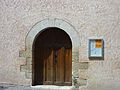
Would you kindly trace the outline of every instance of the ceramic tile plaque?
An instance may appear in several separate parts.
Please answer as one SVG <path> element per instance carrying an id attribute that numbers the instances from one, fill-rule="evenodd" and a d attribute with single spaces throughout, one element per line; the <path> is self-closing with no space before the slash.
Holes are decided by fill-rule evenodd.
<path id="1" fill-rule="evenodd" d="M 103 56 L 103 39 L 89 39 L 89 57 L 98 57 L 102 58 Z"/>

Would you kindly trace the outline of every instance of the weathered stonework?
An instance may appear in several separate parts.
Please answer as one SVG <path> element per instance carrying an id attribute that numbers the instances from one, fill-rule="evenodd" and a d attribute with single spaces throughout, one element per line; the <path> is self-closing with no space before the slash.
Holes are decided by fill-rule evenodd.
<path id="1" fill-rule="evenodd" d="M 61 29 L 65 31 L 70 37 L 72 41 L 72 80 L 73 86 L 77 86 L 75 85 L 79 86 L 79 69 L 78 67 L 82 67 L 80 66 L 79 65 L 79 49 L 80 43 L 79 36 L 75 30 L 71 25 L 66 22 L 62 20 L 58 19 L 54 18 L 56 19 L 46 19 L 37 23 L 37 24 L 33 26 L 33 27 L 28 34 L 26 38 L 26 50 L 24 51 L 20 51 L 19 56 L 27 58 L 26 59 L 26 63 L 25 65 L 21 65 L 21 71 L 24 71 L 26 74 L 26 78 L 33 80 L 32 79 L 32 46 L 34 42 L 34 40 L 38 33 L 39 33 L 46 28 L 52 27 L 56 27 Z M 76 80 L 78 82 L 73 82 Z M 82 82 L 80 85 L 83 85 Z M 84 68 L 83 66 L 85 65 L 82 66 Z"/>

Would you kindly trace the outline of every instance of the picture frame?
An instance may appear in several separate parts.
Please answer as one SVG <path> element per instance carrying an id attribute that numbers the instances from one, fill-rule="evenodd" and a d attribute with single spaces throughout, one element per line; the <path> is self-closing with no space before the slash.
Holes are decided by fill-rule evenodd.
<path id="1" fill-rule="evenodd" d="M 88 52 L 89 54 L 89 58 L 103 58 L 104 56 L 104 40 L 102 39 L 89 39 L 89 48 Z"/>

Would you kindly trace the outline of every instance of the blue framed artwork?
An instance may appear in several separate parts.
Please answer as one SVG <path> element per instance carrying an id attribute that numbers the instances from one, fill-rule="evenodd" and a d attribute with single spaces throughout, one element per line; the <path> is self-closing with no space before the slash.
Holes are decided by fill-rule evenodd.
<path id="1" fill-rule="evenodd" d="M 104 44 L 103 39 L 89 39 L 89 58 L 103 58 L 104 56 Z"/>

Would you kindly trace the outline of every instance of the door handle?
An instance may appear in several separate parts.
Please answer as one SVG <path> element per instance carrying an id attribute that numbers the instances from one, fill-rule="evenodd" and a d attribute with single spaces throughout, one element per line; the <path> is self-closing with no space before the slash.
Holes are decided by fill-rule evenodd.
<path id="1" fill-rule="evenodd" d="M 54 58 L 55 63 L 57 63 L 58 59 L 57 55 L 55 55 Z"/>

